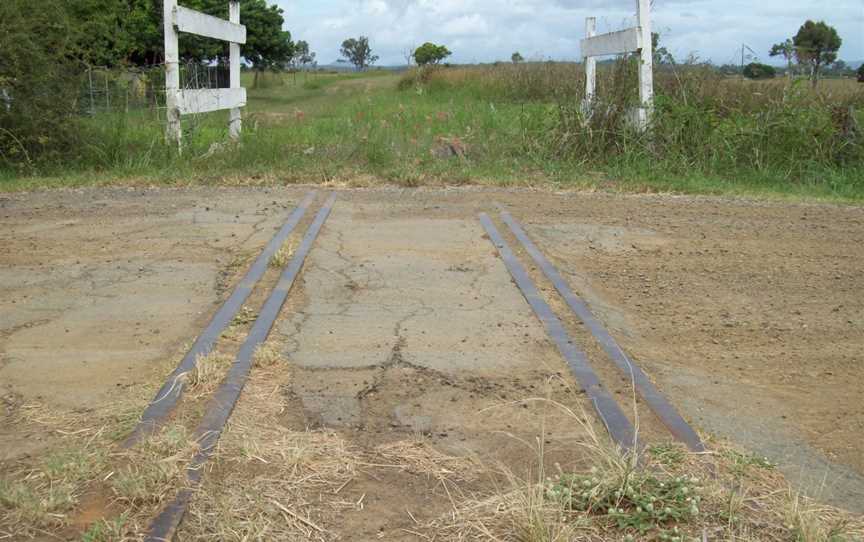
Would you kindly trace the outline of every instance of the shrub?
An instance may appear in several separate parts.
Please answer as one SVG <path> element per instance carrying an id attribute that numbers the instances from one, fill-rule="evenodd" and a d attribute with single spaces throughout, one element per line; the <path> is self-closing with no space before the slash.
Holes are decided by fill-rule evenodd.
<path id="1" fill-rule="evenodd" d="M 771 66 L 759 63 L 750 63 L 744 68 L 743 72 L 744 76 L 750 79 L 770 79 L 776 77 L 776 69 Z"/>
<path id="2" fill-rule="evenodd" d="M 73 31 L 69 19 L 64 16 L 64 3 L 60 0 L 46 0 L 37 6 L 29 0 L 4 0 L 0 5 L 0 97 L 0 161 L 23 169 L 32 169 L 35 163 L 67 152 L 74 144 L 77 126 L 75 119 L 80 67 L 73 59 Z"/>

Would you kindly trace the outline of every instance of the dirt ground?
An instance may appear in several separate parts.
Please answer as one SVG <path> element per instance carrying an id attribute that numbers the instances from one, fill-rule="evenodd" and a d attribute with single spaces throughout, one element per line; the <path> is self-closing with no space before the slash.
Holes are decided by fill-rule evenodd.
<path id="1" fill-rule="evenodd" d="M 593 419 L 593 413 L 475 218 L 481 210 L 496 215 L 495 201 L 507 206 L 621 343 L 706 438 L 727 439 L 777 463 L 789 477 L 820 499 L 864 514 L 864 456 L 859 439 L 864 429 L 864 272 L 864 208 L 759 202 L 724 199 L 477 189 L 395 189 L 343 190 L 271 337 L 291 366 L 291 376 L 275 386 L 279 422 L 290 429 L 326 428 L 361 450 L 421 434 L 444 452 L 520 468 L 536 460 L 536 443 L 549 442 L 547 461 L 567 465 L 580 460 L 569 445 L 587 430 L 547 403 L 524 400 L 549 397 Z M 238 271 L 263 247 L 307 188 L 197 188 L 193 189 L 100 189 L 0 195 L 0 391 L 3 399 L 0 426 L 0 471 L 46 452 L 56 438 L 33 425 L 11 424 L 15 410 L 34 403 L 81 414 L 132 399 L 142 405 L 226 296 Z M 366 504 L 343 518 L 342 529 L 360 539 L 405 537 L 404 509 L 423 510 L 426 484 L 399 474 L 383 475 L 373 470 L 345 488 L 345 498 Z M 605 383 L 626 406 L 632 391 L 571 317 L 565 325 L 586 350 Z M 637 407 L 641 432 L 650 443 L 670 438 L 641 405 Z M 549 284 L 532 268 L 532 275 L 562 316 Z"/>

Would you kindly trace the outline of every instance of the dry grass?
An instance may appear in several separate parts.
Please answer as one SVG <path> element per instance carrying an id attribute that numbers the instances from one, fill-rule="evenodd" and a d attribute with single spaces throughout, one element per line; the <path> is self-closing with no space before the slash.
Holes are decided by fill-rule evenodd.
<path id="1" fill-rule="evenodd" d="M 282 359 L 276 346 L 269 344 L 260 347 L 255 356 L 256 368 L 221 440 L 218 451 L 212 461 L 212 469 L 190 509 L 180 535 L 182 539 L 230 540 L 332 540 L 335 535 L 325 527 L 327 518 L 341 508 L 354 506 L 341 500 L 340 489 L 355 476 L 359 454 L 336 434 L 325 432 L 294 432 L 282 425 L 279 418 L 284 406 L 280 400 L 280 391 L 291 376 L 278 362 Z"/>
<path id="2" fill-rule="evenodd" d="M 64 411 L 41 404 L 23 404 L 17 406 L 3 418 L 3 423 L 15 428 L 17 433 L 29 435 L 30 442 L 37 441 L 31 453 L 0 465 L 0 539 L 14 540 L 45 536 L 64 531 L 74 522 L 77 510 L 92 485 L 100 479 L 109 463 L 109 453 L 114 442 L 123 437 L 134 424 L 145 400 L 141 397 L 119 397 L 109 405 L 90 411 Z"/>
<path id="3" fill-rule="evenodd" d="M 188 381 L 188 390 L 194 398 L 198 398 L 209 396 L 219 385 L 233 362 L 233 357 L 217 352 L 211 352 L 210 354 L 198 357 L 195 368 L 191 371 Z"/>
<path id="4" fill-rule="evenodd" d="M 284 359 L 282 355 L 281 350 L 278 346 L 272 343 L 265 343 L 256 349 L 253 359 L 253 363 L 255 367 L 264 368 L 272 368 L 277 365 L 284 364 Z"/>
<path id="5" fill-rule="evenodd" d="M 291 377 L 272 343 L 256 352 L 256 366 L 181 529 L 180 540 L 351 540 L 351 533 L 340 531 L 344 514 L 364 511 L 363 499 L 348 498 L 346 488 L 370 469 L 380 468 L 430 480 L 428 496 L 450 511 L 433 521 L 418 522 L 410 529 L 420 539 L 457 541 L 540 542 L 637 540 L 716 540 L 782 542 L 850 542 L 864 538 L 864 519 L 816 504 L 791 490 L 785 479 L 771 464 L 718 443 L 710 443 L 711 453 L 693 455 L 677 445 L 663 444 L 648 448 L 641 457 L 625 456 L 608 445 L 605 435 L 596 433 L 590 415 L 541 398 L 581 427 L 584 436 L 577 454 L 586 467 L 580 472 L 568 472 L 546 462 L 546 434 L 542 427 L 534 444 L 536 461 L 526 477 L 515 474 L 527 465 L 486 464 L 476 457 L 451 457 L 420 437 L 362 447 L 330 431 L 295 431 L 283 424 L 285 411 L 290 407 L 285 391 Z M 111 498 L 102 511 L 107 519 L 87 528 L 85 541 L 136 539 L 156 512 L 185 482 L 184 469 L 196 447 L 187 430 L 193 420 L 181 417 L 133 450 L 122 452 L 113 449 L 111 423 L 121 423 L 122 417 L 52 414 L 48 408 L 20 408 L 21 423 L 35 424 L 58 435 L 57 451 L 34 464 L 3 472 L 0 482 L 0 537 L 19 539 L 45 534 L 64 535 L 87 504 L 87 490 L 102 489 Z M 643 502 L 656 502 L 658 509 L 670 507 L 670 514 L 646 515 Z"/>
<path id="6" fill-rule="evenodd" d="M 580 444 L 592 467 L 577 473 L 564 472 L 556 465 L 557 473 L 547 476 L 544 460 L 544 439 L 538 439 L 536 476 L 527 479 L 517 476 L 511 466 L 501 465 L 486 472 L 496 472 L 507 482 L 488 494 L 459 502 L 455 513 L 428 524 L 426 528 L 446 540 L 462 541 L 531 542 L 637 540 L 719 540 L 781 542 L 847 542 L 864 540 L 864 519 L 830 507 L 822 506 L 792 490 L 784 477 L 770 464 L 743 454 L 721 443 L 713 443 L 711 453 L 691 454 L 685 448 L 670 444 L 653 447 L 638 457 L 626 456 L 605 444 L 575 412 L 556 404 L 572 415 L 574 423 L 583 424 L 588 437 Z M 658 513 L 648 509 L 655 504 L 664 508 Z"/>

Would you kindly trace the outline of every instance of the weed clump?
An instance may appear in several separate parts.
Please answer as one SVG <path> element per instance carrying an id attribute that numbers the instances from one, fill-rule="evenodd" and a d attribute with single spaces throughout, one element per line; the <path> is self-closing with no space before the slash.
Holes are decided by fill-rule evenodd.
<path id="1" fill-rule="evenodd" d="M 547 497 L 569 510 L 588 513 L 595 516 L 606 516 L 620 530 L 627 532 L 635 531 L 642 535 L 651 532 L 668 535 L 666 527 L 674 528 L 677 523 L 689 521 L 699 515 L 699 504 L 701 500 L 697 478 L 679 477 L 663 480 L 649 473 L 634 473 L 623 480 L 610 481 L 598 476 L 596 468 L 591 474 L 562 474 L 547 488 Z"/>

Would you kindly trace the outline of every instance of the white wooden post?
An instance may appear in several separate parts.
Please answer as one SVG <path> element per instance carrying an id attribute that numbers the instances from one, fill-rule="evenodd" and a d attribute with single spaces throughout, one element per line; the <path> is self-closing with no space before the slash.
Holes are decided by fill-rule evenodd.
<path id="1" fill-rule="evenodd" d="M 596 91 L 596 58 L 592 56 L 585 56 L 584 60 L 586 72 L 586 90 L 585 97 L 584 110 L 587 114 L 591 109 Z M 596 36 L 596 18 L 590 17 L 586 19 L 586 38 L 591 38 Z"/>
<path id="2" fill-rule="evenodd" d="M 247 31 L 245 27 L 239 24 L 240 14 L 240 0 L 229 0 L 229 21 L 186 8 L 178 5 L 177 0 L 164 0 L 164 16 L 166 79 L 166 101 L 168 112 L 167 136 L 169 141 L 181 142 L 182 134 L 180 119 L 182 115 L 204 113 L 229 109 L 229 134 L 232 139 L 238 138 L 241 131 L 241 108 L 246 105 L 246 90 L 241 87 L 240 72 L 240 45 L 246 43 Z M 180 90 L 180 84 L 178 32 L 184 32 L 229 42 L 230 46 L 229 68 L 230 72 L 230 88 Z"/>
<path id="3" fill-rule="evenodd" d="M 179 52 L 179 38 L 174 26 L 174 21 L 177 4 L 177 0 L 164 0 L 165 63 L 167 122 L 166 137 L 169 143 L 174 142 L 181 146 L 182 138 L 182 129 L 180 119 L 179 101 L 180 81 Z"/>
<path id="4" fill-rule="evenodd" d="M 240 50 L 240 43 L 231 41 L 230 44 L 230 53 L 229 57 L 230 71 L 230 89 L 241 89 Z M 242 127 L 242 121 L 241 110 L 238 106 L 230 110 L 229 115 L 229 137 L 233 140 L 239 139 Z M 240 24 L 240 4 L 239 0 L 231 0 L 229 4 L 229 22 L 236 24 Z"/>
<path id="5" fill-rule="evenodd" d="M 643 131 L 648 128 L 653 110 L 654 89 L 653 78 L 653 41 L 650 8 L 650 0 L 639 0 L 638 22 L 642 36 L 640 68 L 639 74 L 640 94 L 639 127 Z"/>
<path id="6" fill-rule="evenodd" d="M 640 56 L 639 75 L 639 90 L 640 104 L 635 113 L 635 118 L 638 128 L 643 131 L 649 127 L 651 115 L 653 111 L 653 50 L 651 28 L 650 0 L 636 0 L 638 12 L 638 27 L 600 35 L 596 35 L 596 21 L 593 17 L 586 20 L 586 38 L 581 41 L 582 54 L 585 59 L 586 75 L 586 104 L 589 109 L 596 96 L 596 61 L 594 57 L 638 52 Z"/>

